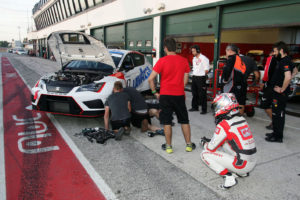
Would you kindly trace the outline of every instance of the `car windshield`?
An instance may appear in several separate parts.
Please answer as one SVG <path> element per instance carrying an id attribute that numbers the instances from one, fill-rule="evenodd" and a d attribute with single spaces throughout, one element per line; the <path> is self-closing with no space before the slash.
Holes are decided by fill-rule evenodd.
<path id="1" fill-rule="evenodd" d="M 101 71 L 107 73 L 113 73 L 114 68 L 110 65 L 104 63 L 92 61 L 78 61 L 74 60 L 76 61 L 72 61 L 67 64 L 64 69 L 75 70 L 86 70 Z"/>
<path id="2" fill-rule="evenodd" d="M 112 57 L 114 63 L 117 68 L 119 64 L 121 59 L 122 59 L 123 55 L 124 54 L 117 52 L 119 53 L 114 52 L 110 52 L 110 54 Z"/>

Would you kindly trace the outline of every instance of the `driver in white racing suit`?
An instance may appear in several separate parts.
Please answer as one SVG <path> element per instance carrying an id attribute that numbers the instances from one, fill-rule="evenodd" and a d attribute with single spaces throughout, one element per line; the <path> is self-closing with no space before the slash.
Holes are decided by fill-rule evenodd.
<path id="1" fill-rule="evenodd" d="M 238 111 L 239 105 L 233 93 L 224 93 L 217 96 L 213 101 L 214 112 L 216 125 L 217 125 L 214 133 L 211 139 L 205 137 L 201 138 L 201 143 L 204 148 L 203 152 L 201 154 L 201 158 L 206 165 L 218 174 L 224 177 L 225 181 L 223 185 L 219 185 L 223 189 L 227 189 L 237 184 L 236 177 L 244 177 L 249 176 L 249 172 L 255 167 L 256 163 L 255 155 L 256 151 L 255 141 L 248 125 L 244 117 L 241 116 Z M 221 149 L 222 146 L 223 152 Z"/>

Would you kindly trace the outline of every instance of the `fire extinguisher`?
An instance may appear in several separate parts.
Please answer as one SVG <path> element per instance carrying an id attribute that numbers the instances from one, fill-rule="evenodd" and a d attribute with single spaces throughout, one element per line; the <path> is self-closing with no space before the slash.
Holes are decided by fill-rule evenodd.
<path id="1" fill-rule="evenodd" d="M 157 49 L 153 48 L 151 54 L 152 54 L 152 58 L 156 58 L 156 50 Z"/>

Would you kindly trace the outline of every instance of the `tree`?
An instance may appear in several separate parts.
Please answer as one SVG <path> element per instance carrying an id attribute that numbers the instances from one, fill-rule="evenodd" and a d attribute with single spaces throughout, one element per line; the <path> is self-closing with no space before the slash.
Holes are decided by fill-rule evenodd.
<path id="1" fill-rule="evenodd" d="M 9 43 L 6 41 L 0 41 L 0 47 L 8 47 Z"/>

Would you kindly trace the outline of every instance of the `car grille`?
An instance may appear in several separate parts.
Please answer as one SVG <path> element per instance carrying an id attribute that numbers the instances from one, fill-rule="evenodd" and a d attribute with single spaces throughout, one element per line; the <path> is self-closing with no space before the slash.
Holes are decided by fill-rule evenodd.
<path id="1" fill-rule="evenodd" d="M 58 113 L 67 113 L 76 115 L 80 115 L 82 112 L 82 110 L 72 97 L 68 97 L 49 95 L 41 95 L 38 105 L 39 110 L 44 111 Z"/>
<path id="2" fill-rule="evenodd" d="M 104 108 L 104 104 L 103 104 L 102 100 L 98 99 L 98 100 L 87 101 L 83 102 L 87 107 L 91 109 L 95 109 Z"/>

